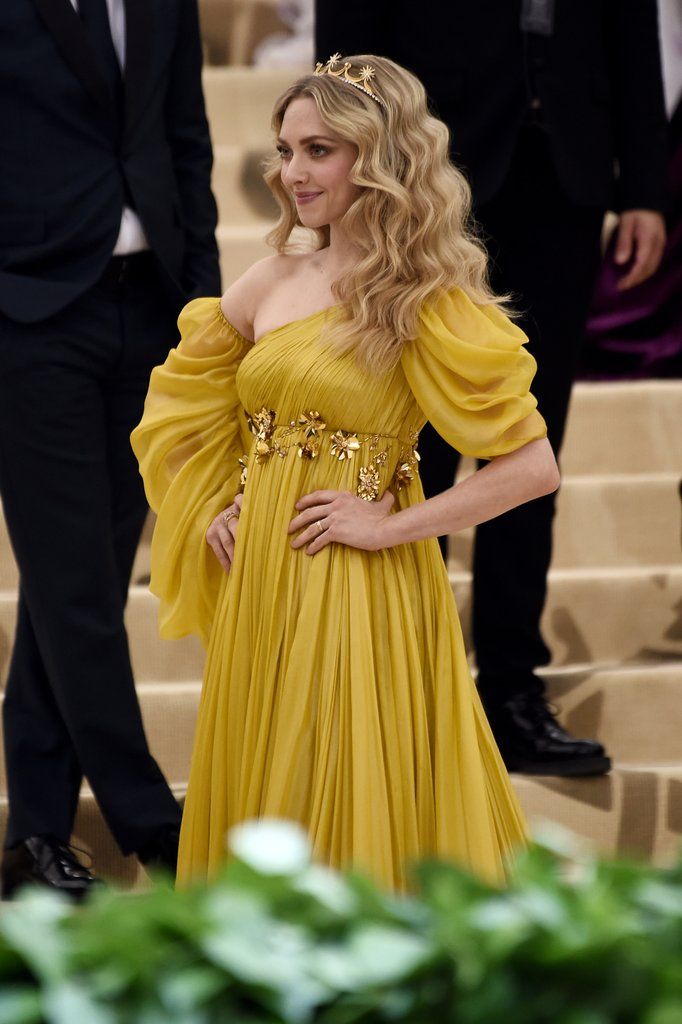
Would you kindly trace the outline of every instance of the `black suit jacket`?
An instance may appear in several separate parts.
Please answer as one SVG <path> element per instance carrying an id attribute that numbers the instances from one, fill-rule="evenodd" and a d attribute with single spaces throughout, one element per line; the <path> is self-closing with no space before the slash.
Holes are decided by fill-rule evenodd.
<path id="1" fill-rule="evenodd" d="M 201 85 L 201 53 L 196 0 L 126 0 L 126 57 L 124 120 L 120 117 L 84 28 L 69 0 L 2 0 L 0 7 L 0 211 L 0 311 L 20 322 L 39 322 L 63 308 L 97 280 L 114 249 L 124 203 L 133 204 L 152 248 L 181 300 L 196 294 L 220 293 L 217 245 L 215 241 L 216 207 L 210 188 L 212 154 Z"/>
<path id="2" fill-rule="evenodd" d="M 554 35 L 538 38 L 542 66 L 535 68 L 537 87 L 557 169 L 566 192 L 576 203 L 620 210 L 633 208 L 664 209 L 667 201 L 666 122 L 661 77 L 656 0 L 555 0 Z M 316 51 L 320 60 L 339 50 L 342 54 L 373 53 L 393 59 L 415 72 L 425 85 L 438 113 L 451 129 L 453 158 L 467 170 L 478 205 L 493 197 L 504 179 L 528 102 L 526 38 L 520 29 L 521 0 L 371 0 L 317 0 Z"/>

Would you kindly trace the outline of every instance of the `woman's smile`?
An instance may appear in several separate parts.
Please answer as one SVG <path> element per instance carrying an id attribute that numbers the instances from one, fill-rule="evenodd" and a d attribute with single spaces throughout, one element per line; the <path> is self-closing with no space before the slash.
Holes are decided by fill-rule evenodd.
<path id="1" fill-rule="evenodd" d="M 310 203 L 320 196 L 323 193 L 319 191 L 307 191 L 305 192 L 295 192 L 294 194 L 296 203 L 300 205 Z"/>

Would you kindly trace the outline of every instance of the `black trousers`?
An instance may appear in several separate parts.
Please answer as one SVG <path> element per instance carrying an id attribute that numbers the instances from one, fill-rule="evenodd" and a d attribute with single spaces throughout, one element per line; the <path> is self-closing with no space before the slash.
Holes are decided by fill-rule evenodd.
<path id="1" fill-rule="evenodd" d="M 498 195 L 475 211 L 490 255 L 491 282 L 497 292 L 513 292 L 516 308 L 524 312 L 519 324 L 529 336 L 529 347 L 539 366 L 532 388 L 548 427 L 548 436 L 557 457 L 560 452 L 574 377 L 599 258 L 599 244 L 603 213 L 601 209 L 577 206 L 566 196 L 556 174 L 543 129 L 530 125 L 522 129 L 510 171 Z M 555 494 L 525 504 L 477 528 L 473 569 L 473 637 L 482 696 L 493 705 L 529 688 L 529 683 L 540 693 L 543 687 L 529 678 L 534 669 L 549 662 L 551 655 L 541 635 L 540 620 L 546 598 L 546 581 L 552 553 L 552 525 L 556 498 Z M 428 498 L 452 485 L 459 457 L 427 423 L 420 440 L 422 482 Z M 445 538 L 441 538 L 441 548 L 445 555 Z"/>
<path id="2" fill-rule="evenodd" d="M 18 620 L 3 709 L 5 755 L 10 803 L 6 848 L 33 834 L 52 833 L 65 842 L 70 839 L 82 777 L 86 776 L 108 825 L 124 854 L 137 850 L 162 826 L 179 824 L 179 807 L 148 748 L 135 689 L 123 619 L 130 572 L 148 507 L 128 436 L 141 415 L 151 368 L 162 360 L 176 339 L 175 312 L 163 291 L 150 253 L 113 261 L 100 282 L 69 307 L 45 322 L 27 326 L 0 317 L 0 488 L 7 525 L 20 572 Z"/>

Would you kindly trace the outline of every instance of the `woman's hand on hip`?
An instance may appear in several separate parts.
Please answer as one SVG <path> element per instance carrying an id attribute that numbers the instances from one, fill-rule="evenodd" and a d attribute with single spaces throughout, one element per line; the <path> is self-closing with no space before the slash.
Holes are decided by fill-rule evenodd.
<path id="1" fill-rule="evenodd" d="M 302 532 L 290 543 L 296 549 L 307 545 L 306 553 L 312 555 L 333 542 L 368 551 L 381 550 L 385 545 L 385 528 L 395 497 L 390 491 L 386 491 L 380 501 L 367 501 L 348 491 L 318 490 L 304 496 L 295 503 L 298 513 L 290 523 L 288 533 Z"/>
<path id="2" fill-rule="evenodd" d="M 229 573 L 234 556 L 234 551 L 239 517 L 244 496 L 240 493 L 235 497 L 234 502 L 214 518 L 206 533 L 206 541 L 213 551 L 225 572 Z"/>

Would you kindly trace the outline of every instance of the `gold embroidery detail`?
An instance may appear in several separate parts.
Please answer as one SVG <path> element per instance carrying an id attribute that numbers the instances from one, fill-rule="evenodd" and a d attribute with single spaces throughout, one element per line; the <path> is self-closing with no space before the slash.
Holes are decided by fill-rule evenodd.
<path id="1" fill-rule="evenodd" d="M 271 455 L 274 449 L 268 440 L 259 436 L 256 440 L 254 448 L 256 456 L 258 462 L 262 462 Z"/>
<path id="2" fill-rule="evenodd" d="M 341 462 L 345 459 L 349 460 L 353 457 L 353 453 L 360 448 L 360 442 L 356 434 L 348 431 L 338 430 L 332 435 L 330 452 L 332 456 L 336 456 Z"/>
<path id="3" fill-rule="evenodd" d="M 340 461 L 350 461 L 365 443 L 372 455 L 367 463 L 359 468 L 356 494 L 364 500 L 372 501 L 378 499 L 380 482 L 380 470 L 389 460 L 389 452 L 385 449 L 377 451 L 381 438 L 388 437 L 393 441 L 402 441 L 393 481 L 398 490 L 408 485 L 414 478 L 420 458 L 417 448 L 418 430 L 409 429 L 409 444 L 395 435 L 375 433 L 364 435 L 340 429 L 331 433 L 329 453 Z M 318 410 L 310 409 L 300 413 L 298 417 L 281 426 L 276 424 L 276 412 L 264 406 L 254 414 L 244 411 L 250 430 L 255 436 L 253 451 L 257 463 L 263 463 L 274 453 L 284 460 L 290 447 L 296 447 L 299 458 L 312 459 L 319 457 L 322 441 L 321 433 L 328 429 Z M 239 459 L 241 469 L 240 486 L 243 490 L 247 478 L 248 454 Z M 294 433 L 304 434 L 304 440 L 286 440 Z"/>
<path id="4" fill-rule="evenodd" d="M 304 430 L 306 437 L 310 437 L 311 435 L 315 435 L 326 428 L 326 423 L 322 420 L 318 411 L 309 410 L 307 413 L 303 413 L 299 416 L 298 423 Z"/>
<path id="5" fill-rule="evenodd" d="M 404 447 L 401 451 L 398 460 L 398 464 L 393 479 L 396 489 L 400 490 L 411 483 L 418 468 L 418 464 L 420 460 L 420 455 L 417 449 L 419 434 L 418 430 L 410 430 L 410 437 L 411 446 L 408 452 Z"/>
<path id="6" fill-rule="evenodd" d="M 414 475 L 411 463 L 405 462 L 400 465 L 397 468 L 394 475 L 394 481 L 398 490 L 410 483 L 414 479 Z"/>
<path id="7" fill-rule="evenodd" d="M 373 501 L 377 499 L 379 490 L 379 470 L 373 465 L 361 467 L 359 471 L 359 481 L 357 489 L 357 495 L 364 500 L 369 501 Z"/>
<path id="8" fill-rule="evenodd" d="M 320 439 L 315 435 L 310 437 L 304 442 L 298 442 L 298 453 L 299 457 L 313 459 L 319 455 L 320 445 Z"/>

